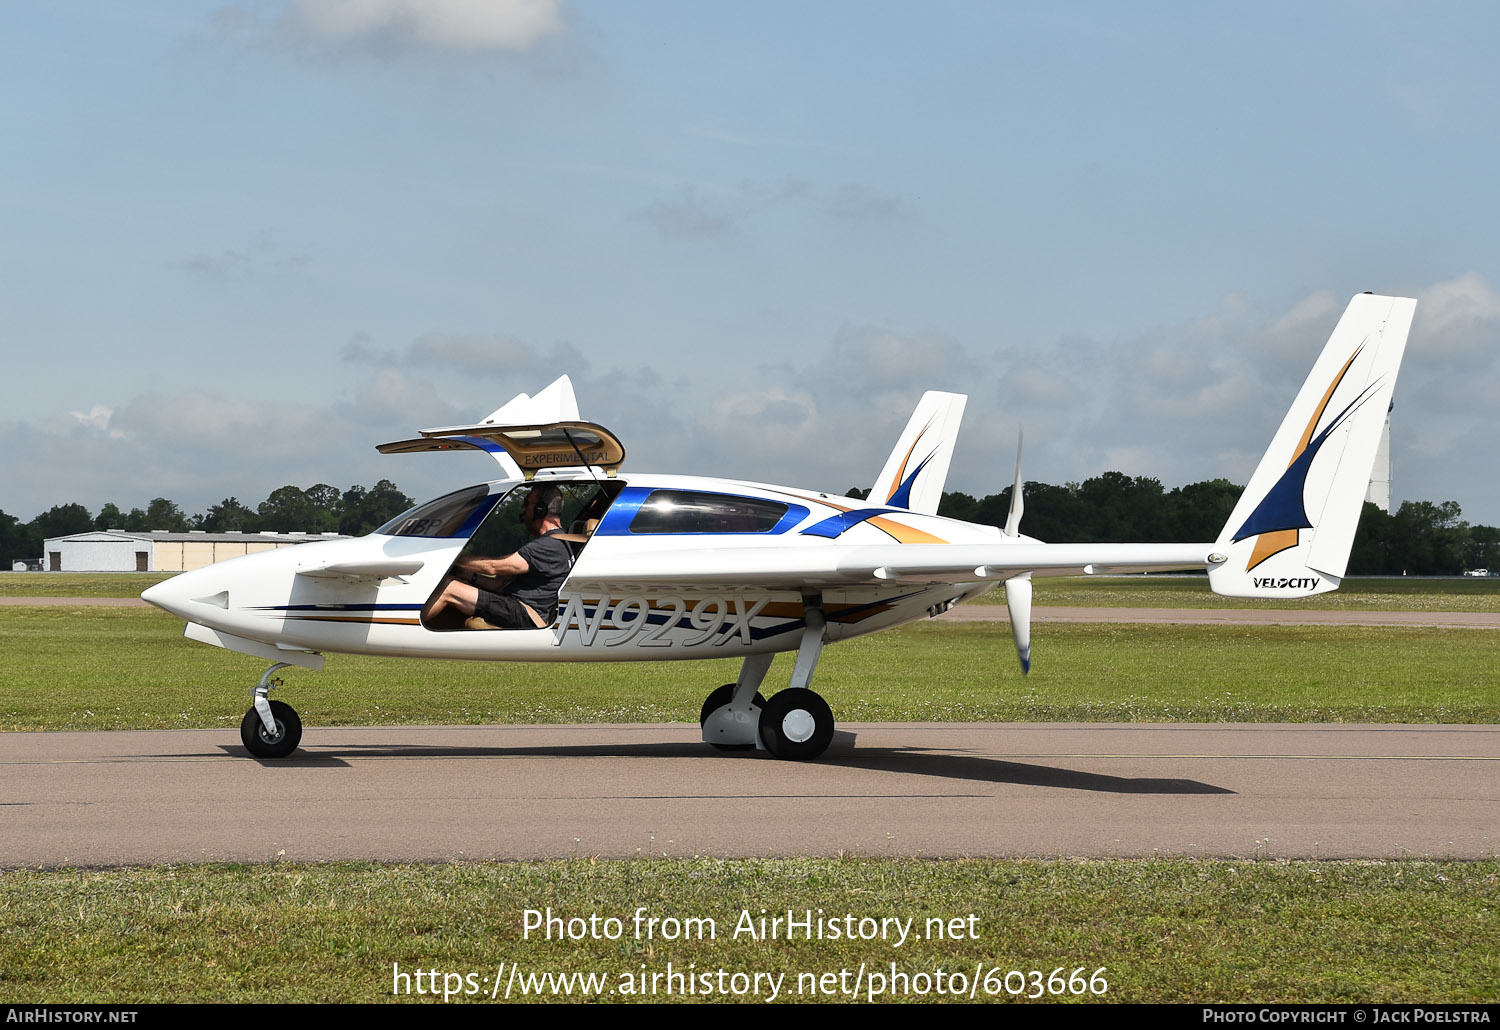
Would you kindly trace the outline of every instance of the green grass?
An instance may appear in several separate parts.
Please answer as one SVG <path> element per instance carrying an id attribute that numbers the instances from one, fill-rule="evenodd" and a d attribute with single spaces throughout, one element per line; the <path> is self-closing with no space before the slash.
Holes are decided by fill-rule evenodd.
<path id="1" fill-rule="evenodd" d="M 781 997 L 797 1000 L 798 975 L 858 969 L 911 974 L 983 970 L 1104 970 L 1105 1002 L 1492 1002 L 1500 992 L 1500 862 L 1268 863 L 1177 860 L 1060 862 L 809 859 L 727 861 L 689 860 L 416 866 L 367 864 L 222 866 L 0 874 L 0 997 L 8 1001 L 90 1002 L 245 1001 L 367 1002 L 391 999 L 394 967 L 474 975 L 486 997 L 498 964 L 518 962 L 526 973 L 602 973 L 617 990 L 623 977 L 674 969 L 785 974 Z M 909 919 L 920 933 L 929 918 L 963 919 L 964 940 L 909 940 L 899 949 L 881 941 L 732 939 L 741 912 L 783 914 L 788 910 Z M 549 907 L 561 917 L 621 917 L 621 940 L 523 940 L 523 910 Z M 641 906 L 657 917 L 714 919 L 717 940 L 636 940 L 630 916 Z"/>
<path id="2" fill-rule="evenodd" d="M 1223 609 L 1247 608 L 1256 609 L 1500 612 L 1500 577 L 1429 580 L 1401 578 L 1348 579 L 1334 592 L 1293 600 L 1223 598 L 1210 591 L 1206 576 L 1178 576 L 1137 576 L 1036 578 L 1033 603 L 1046 606 Z M 994 590 L 973 603 L 1003 604 L 1003 589 Z"/>
<path id="3" fill-rule="evenodd" d="M 0 575 L 0 597 L 138 597 L 143 590 L 170 577 L 167 573 L 24 573 L 9 572 Z"/>
<path id="4" fill-rule="evenodd" d="M 1006 627 L 981 623 L 926 623 L 831 646 L 824 653 L 814 683 L 844 721 L 1327 721 L 1488 723 L 1500 721 L 1500 638 L 1486 630 L 1332 627 L 1057 624 L 1036 627 L 1032 676 L 1021 676 Z M 0 607 L 0 730 L 237 727 L 265 662 L 183 639 L 181 622 L 155 610 L 58 607 Z M 654 663 L 474 663 L 329 655 L 325 672 L 287 670 L 281 696 L 298 708 L 306 725 L 686 722 L 695 717 L 708 690 L 737 676 L 737 661 Z M 782 655 L 770 673 L 771 684 L 788 678 L 793 656 Z"/>
<path id="5" fill-rule="evenodd" d="M 622 976 L 678 969 L 784 974 L 783 997 L 795 995 L 799 974 L 897 968 L 906 974 L 983 970 L 1106 969 L 1106 1002 L 1491 1002 L 1500 996 L 1500 863 L 1115 861 L 703 860 L 414 866 L 368 864 L 224 866 L 0 872 L 0 999 L 7 1002 L 368 1001 L 391 999 L 392 964 L 491 978 L 498 963 L 520 962 L 527 973 L 601 972 L 617 990 Z M 843 720 L 1500 721 L 1497 637 L 1486 630 L 1039 624 L 1034 675 L 1021 678 L 1004 626 L 928 623 L 828 648 L 815 681 Z M 152 609 L 0 608 L 0 729 L 222 727 L 232 740 L 262 662 L 182 639 L 182 623 Z M 284 692 L 309 724 L 688 721 L 710 687 L 735 677 L 735 661 L 640 664 L 492 664 L 330 656 L 325 673 L 288 670 Z M 741 909 L 910 918 L 977 916 L 978 940 L 913 942 L 898 950 L 880 942 L 728 940 Z M 568 916 L 651 914 L 716 919 L 718 942 L 522 940 L 522 909 L 548 906 Z M 1040 583 L 1039 604 L 1122 605 L 1180 607 L 1193 582 L 1101 580 Z M 104 576 L 93 587 L 56 576 L 52 596 L 131 595 L 160 577 Z M 1380 586 L 1374 608 L 1452 603 L 1450 595 Z M 1458 603 L 1494 604 L 1483 580 Z M 789 655 L 771 671 L 772 682 L 789 675 Z M 11 596 L 45 593 L 27 584 Z"/>

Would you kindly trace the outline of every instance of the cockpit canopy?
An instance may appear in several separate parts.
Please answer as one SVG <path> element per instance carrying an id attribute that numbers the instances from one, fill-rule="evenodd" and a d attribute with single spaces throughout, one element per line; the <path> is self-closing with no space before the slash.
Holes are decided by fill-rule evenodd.
<path id="1" fill-rule="evenodd" d="M 569 467 L 599 467 L 612 478 L 625 458 L 625 449 L 615 435 L 597 423 L 570 421 L 518 426 L 482 424 L 422 430 L 419 438 L 378 445 L 377 450 L 383 454 L 470 449 L 506 453 L 515 463 L 528 480 L 541 470 Z"/>
<path id="2" fill-rule="evenodd" d="M 625 484 L 617 480 L 557 480 L 546 479 L 494 492 L 488 484 L 460 489 L 412 508 L 374 531 L 381 535 L 470 541 L 465 551 L 495 556 L 515 552 L 529 537 L 522 518 L 525 498 L 540 482 L 561 494 L 562 504 L 559 520 L 567 540 L 580 546 L 591 535 Z"/>

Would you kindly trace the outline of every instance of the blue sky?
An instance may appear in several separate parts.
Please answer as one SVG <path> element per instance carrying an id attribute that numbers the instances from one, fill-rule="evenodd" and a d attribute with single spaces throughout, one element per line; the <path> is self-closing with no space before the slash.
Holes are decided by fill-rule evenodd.
<path id="1" fill-rule="evenodd" d="M 1495 441 L 1500 384 L 1500 218 L 1495 201 L 1498 9 L 1486 4 L 1166 4 L 553 2 L 549 0 L 304 0 L 103 3 L 11 0 L 0 36 L 0 333 L 11 374 L 0 429 L 0 508 L 25 520 L 58 502 L 139 506 L 162 494 L 196 512 L 232 493 L 253 504 L 282 483 L 368 484 L 384 476 L 420 496 L 491 476 L 480 455 L 377 456 L 373 446 L 423 427 L 469 420 L 569 372 L 584 412 L 622 436 L 632 469 L 713 473 L 834 490 L 869 484 L 923 389 L 956 389 L 972 395 L 948 486 L 985 493 L 1007 484 L 1018 425 L 1026 426 L 1026 477 L 1060 483 L 1114 469 L 1178 484 L 1224 475 L 1243 483 L 1350 295 L 1367 289 L 1420 299 L 1394 415 L 1395 499 L 1459 500 L 1471 522 L 1500 523 Z"/>

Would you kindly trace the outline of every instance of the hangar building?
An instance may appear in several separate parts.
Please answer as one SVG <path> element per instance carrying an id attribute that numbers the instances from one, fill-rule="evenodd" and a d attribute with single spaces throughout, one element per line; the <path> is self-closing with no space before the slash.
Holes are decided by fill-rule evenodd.
<path id="1" fill-rule="evenodd" d="M 309 534 L 305 533 L 248 532 L 212 533 L 197 531 L 183 533 L 163 531 L 137 532 L 107 530 L 87 532 L 45 540 L 45 570 L 50 571 L 100 571 L 177 572 L 188 571 L 234 557 L 315 541 L 346 538 L 338 533 Z"/>

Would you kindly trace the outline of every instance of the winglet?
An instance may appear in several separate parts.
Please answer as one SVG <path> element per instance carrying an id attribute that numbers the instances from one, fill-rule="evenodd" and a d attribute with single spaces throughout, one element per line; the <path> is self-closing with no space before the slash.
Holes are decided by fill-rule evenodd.
<path id="1" fill-rule="evenodd" d="M 522 392 L 482 420 L 480 424 L 507 425 L 538 425 L 559 422 L 575 422 L 580 420 L 579 410 L 570 378 L 564 374 L 533 397 Z"/>
<path id="2" fill-rule="evenodd" d="M 1211 586 L 1218 595 L 1247 597 L 1298 597 L 1334 590 L 1343 578 L 1415 308 L 1415 300 L 1362 294 L 1351 301 L 1272 441 L 1218 539 L 1209 573 Z"/>
<path id="3" fill-rule="evenodd" d="M 929 391 L 922 398 L 870 492 L 868 500 L 873 503 L 905 508 L 924 514 L 935 514 L 938 508 L 967 398 L 963 395 Z"/>

